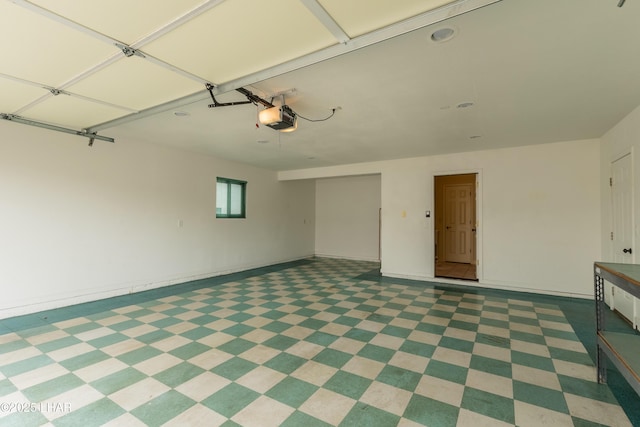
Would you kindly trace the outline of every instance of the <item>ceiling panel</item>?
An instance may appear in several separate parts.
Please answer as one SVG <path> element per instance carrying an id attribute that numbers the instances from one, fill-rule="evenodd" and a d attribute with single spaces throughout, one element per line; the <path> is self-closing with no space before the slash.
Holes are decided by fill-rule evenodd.
<path id="1" fill-rule="evenodd" d="M 75 0 L 32 0 L 31 2 L 67 18 L 127 44 L 131 44 L 173 20 L 177 16 L 185 13 L 203 1 L 201 0 L 163 0 L 160 8 L 157 0 L 85 0 L 81 1 Z"/>
<path id="2" fill-rule="evenodd" d="M 0 112 L 2 113 L 11 114 L 20 108 L 34 101 L 47 93 L 45 89 L 27 85 L 0 77 Z"/>
<path id="3" fill-rule="evenodd" d="M 26 118 L 78 129 L 86 128 L 95 123 L 111 120 L 129 113 L 128 111 L 114 108 L 62 94 L 57 96 L 52 96 L 46 100 L 27 110 L 21 115 Z"/>
<path id="4" fill-rule="evenodd" d="M 41 16 L 9 2 L 0 2 L 0 38 L 3 42 L 0 48 L 0 73 L 51 86 L 57 87 L 115 52 L 115 48 L 72 29 L 66 27 L 50 19 Z"/>
<path id="5" fill-rule="evenodd" d="M 68 88 L 69 92 L 75 93 L 133 109 L 140 110 L 200 91 L 205 89 L 204 85 L 179 75 L 136 56 L 125 57 L 74 85 Z"/>
<path id="6" fill-rule="evenodd" d="M 281 63 L 334 44 L 336 41 L 327 29 L 297 0 L 266 1 L 262 0 L 235 0 L 225 2 L 213 9 L 146 46 L 144 51 L 214 83 L 222 83 Z"/>
<path id="7" fill-rule="evenodd" d="M 454 2 L 450 0 L 403 0 L 390 2 L 385 0 L 351 0 L 347 1 L 341 0 L 319 0 L 319 2 L 349 36 L 353 38 L 414 16 Z"/>

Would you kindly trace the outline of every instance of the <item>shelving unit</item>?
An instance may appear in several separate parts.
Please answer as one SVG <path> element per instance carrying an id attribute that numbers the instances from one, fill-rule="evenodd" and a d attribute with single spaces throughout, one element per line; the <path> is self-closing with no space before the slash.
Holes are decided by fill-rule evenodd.
<path id="1" fill-rule="evenodd" d="M 594 282 L 596 306 L 597 352 L 597 378 L 599 383 L 606 383 L 606 359 L 608 358 L 616 367 L 636 392 L 640 395 L 640 336 L 630 327 L 628 333 L 615 331 L 607 331 L 606 326 L 607 309 L 604 299 L 604 282 L 606 281 L 636 297 L 640 297 L 640 265 L 596 262 L 594 266 Z"/>

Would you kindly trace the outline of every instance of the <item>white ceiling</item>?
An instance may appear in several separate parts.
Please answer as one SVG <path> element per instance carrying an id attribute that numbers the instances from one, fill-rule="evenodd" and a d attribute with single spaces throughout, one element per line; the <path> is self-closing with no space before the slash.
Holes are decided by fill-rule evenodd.
<path id="1" fill-rule="evenodd" d="M 155 0 L 90 0 L 0 0 L 0 113 L 114 137 L 117 144 L 136 139 L 192 150 L 275 170 L 286 170 L 599 137 L 640 103 L 640 0 L 627 0 L 623 7 L 617 7 L 619 0 L 374 0 L 166 0 L 160 8 Z M 218 102 L 246 101 L 235 89 L 241 86 L 268 100 L 276 93 L 286 92 L 286 103 L 305 118 L 322 119 L 338 108 L 330 120 L 315 122 L 300 120 L 296 132 L 282 133 L 263 126 L 256 127 L 258 106 L 250 105 L 210 108 L 211 99 L 204 87 L 212 82 Z M 434 30 L 444 27 L 456 29 L 455 37 L 439 44 L 429 39 Z M 127 58 L 120 48 L 129 47 L 136 54 Z M 457 108 L 462 103 L 474 103 L 466 108 Z"/>

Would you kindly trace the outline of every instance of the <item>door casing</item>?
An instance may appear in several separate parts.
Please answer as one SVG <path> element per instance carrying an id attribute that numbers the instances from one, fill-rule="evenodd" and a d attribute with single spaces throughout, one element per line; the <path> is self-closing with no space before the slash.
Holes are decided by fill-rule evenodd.
<path id="1" fill-rule="evenodd" d="M 444 245 L 444 224 L 443 226 L 444 217 L 442 212 L 442 187 L 443 183 L 466 183 L 473 184 L 474 193 L 472 205 L 473 213 L 475 221 L 472 225 L 474 230 L 472 236 L 472 263 L 476 265 L 476 279 L 481 282 L 483 276 L 482 253 L 482 171 L 478 169 L 474 170 L 450 171 L 445 171 L 433 174 L 433 197 L 432 201 L 433 211 L 433 229 L 434 255 L 430 261 L 434 277 L 435 277 L 435 264 L 438 259 L 442 260 L 444 255 L 443 251 Z"/>
<path id="2" fill-rule="evenodd" d="M 612 261 L 618 263 L 634 263 L 635 255 L 633 244 L 634 240 L 633 183 L 633 160 L 631 152 L 611 162 L 611 176 L 610 187 L 611 191 L 612 239 Z M 609 284 L 605 285 L 605 300 L 611 308 L 616 310 L 630 321 L 637 329 L 637 317 L 638 301 L 628 293 L 620 289 L 616 289 Z M 631 253 L 623 251 L 631 249 Z"/>

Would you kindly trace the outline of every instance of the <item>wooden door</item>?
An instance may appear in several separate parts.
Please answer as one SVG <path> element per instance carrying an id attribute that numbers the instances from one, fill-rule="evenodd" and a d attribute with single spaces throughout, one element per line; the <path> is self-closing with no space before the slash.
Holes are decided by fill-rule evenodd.
<path id="1" fill-rule="evenodd" d="M 445 184 L 444 189 L 445 208 L 444 210 L 445 220 L 444 224 L 445 228 L 445 261 L 449 262 L 468 263 L 472 263 L 472 202 L 472 184 Z"/>

